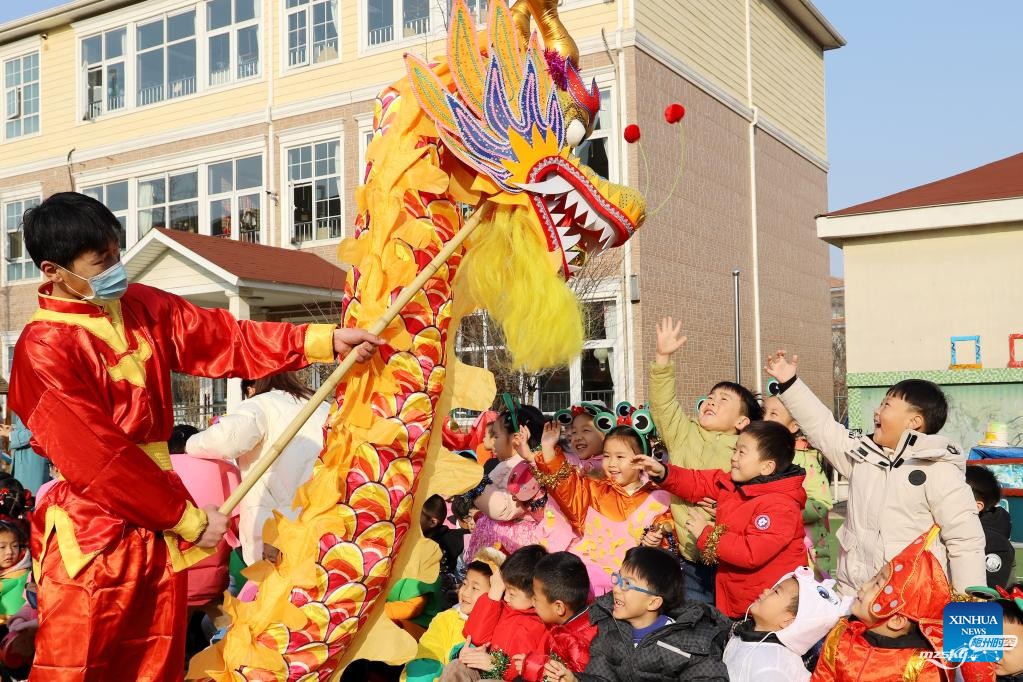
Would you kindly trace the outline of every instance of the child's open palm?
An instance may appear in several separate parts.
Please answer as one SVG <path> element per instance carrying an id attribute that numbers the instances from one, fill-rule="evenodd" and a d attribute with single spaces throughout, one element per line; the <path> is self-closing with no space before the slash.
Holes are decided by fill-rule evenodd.
<path id="1" fill-rule="evenodd" d="M 666 471 L 665 466 L 656 459 L 650 456 L 638 454 L 633 456 L 632 463 L 634 466 L 638 467 L 655 479 L 660 479 L 665 475 Z"/>
<path id="2" fill-rule="evenodd" d="M 787 357 L 785 350 L 778 350 L 772 355 L 768 356 L 764 371 L 770 376 L 776 379 L 783 384 L 789 381 L 796 376 L 798 364 L 798 355 L 793 355 L 790 361 Z"/>
<path id="3" fill-rule="evenodd" d="M 687 336 L 682 334 L 682 321 L 676 322 L 670 317 L 664 317 L 657 325 L 656 353 L 658 362 L 666 362 L 674 353 L 683 348 L 687 340 Z"/>
<path id="4" fill-rule="evenodd" d="M 561 435 L 561 427 L 559 423 L 553 420 L 546 423 L 544 427 L 541 439 L 541 443 L 542 449 L 545 455 L 552 454 L 560 439 Z M 522 455 L 527 461 L 534 462 L 536 457 L 535 453 L 531 452 L 527 455 Z"/>

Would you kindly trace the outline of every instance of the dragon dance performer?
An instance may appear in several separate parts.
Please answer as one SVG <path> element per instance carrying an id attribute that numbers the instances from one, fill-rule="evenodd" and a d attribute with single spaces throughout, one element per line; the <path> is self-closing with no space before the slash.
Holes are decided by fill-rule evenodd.
<path id="1" fill-rule="evenodd" d="M 39 290 L 39 308 L 19 338 L 12 370 L 10 404 L 33 432 L 33 446 L 57 466 L 63 476 L 34 515 L 31 549 L 39 584 L 40 629 L 31 680 L 180 680 L 183 674 L 186 621 L 186 587 L 182 551 L 192 544 L 214 548 L 225 532 L 227 519 L 214 508 L 198 509 L 171 468 L 166 443 L 172 428 L 171 371 L 213 377 L 257 378 L 356 352 L 360 362 L 369 358 L 382 340 L 364 331 L 323 324 L 300 325 L 235 320 L 227 311 L 201 309 L 174 295 L 139 284 L 128 285 L 118 246 L 118 221 L 104 205 L 79 193 L 57 193 L 24 215 L 24 238 L 29 253 L 46 280 Z"/>

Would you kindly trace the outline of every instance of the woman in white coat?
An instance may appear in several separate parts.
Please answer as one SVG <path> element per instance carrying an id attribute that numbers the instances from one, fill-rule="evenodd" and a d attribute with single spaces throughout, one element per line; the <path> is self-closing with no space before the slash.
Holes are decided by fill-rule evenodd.
<path id="1" fill-rule="evenodd" d="M 292 372 L 285 372 L 266 378 L 243 382 L 242 387 L 246 399 L 232 412 L 223 416 L 211 427 L 190 437 L 186 446 L 186 453 L 191 456 L 209 459 L 235 459 L 244 479 L 262 457 L 267 454 L 276 440 L 314 393 Z M 262 533 L 264 524 L 276 511 L 293 520 L 299 512 L 291 507 L 296 491 L 311 475 L 313 466 L 323 446 L 323 428 L 329 413 L 328 403 L 322 403 L 269 470 L 243 499 L 239 506 L 239 533 L 243 558 L 249 565 L 261 559 L 263 552 Z"/>

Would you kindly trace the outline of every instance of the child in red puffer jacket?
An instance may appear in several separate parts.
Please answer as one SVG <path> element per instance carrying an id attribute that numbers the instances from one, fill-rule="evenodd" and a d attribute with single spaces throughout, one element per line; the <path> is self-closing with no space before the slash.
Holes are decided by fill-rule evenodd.
<path id="1" fill-rule="evenodd" d="M 751 422 L 739 436 L 728 474 L 719 470 L 690 470 L 670 465 L 666 467 L 652 457 L 642 456 L 635 459 L 662 488 L 687 501 L 695 503 L 707 498 L 715 499 L 716 517 L 713 523 L 696 516 L 687 520 L 686 527 L 697 539 L 697 546 L 705 563 L 718 563 L 716 582 L 716 607 L 732 619 L 741 618 L 747 609 L 765 589 L 773 586 L 779 578 L 807 562 L 802 511 L 807 497 L 803 488 L 805 470 L 792 464 L 795 446 L 794 435 L 783 426 L 774 422 Z"/>
<path id="2" fill-rule="evenodd" d="M 527 545 L 514 552 L 491 577 L 491 586 L 488 594 L 479 597 L 463 629 L 468 644 L 460 651 L 457 659 L 446 666 L 440 678 L 442 682 L 480 679 L 483 672 L 492 678 L 496 672 L 503 680 L 514 680 L 518 673 L 512 659 L 522 654 L 528 654 L 538 651 L 548 627 L 533 608 L 533 576 L 537 563 L 548 553 L 541 545 Z"/>

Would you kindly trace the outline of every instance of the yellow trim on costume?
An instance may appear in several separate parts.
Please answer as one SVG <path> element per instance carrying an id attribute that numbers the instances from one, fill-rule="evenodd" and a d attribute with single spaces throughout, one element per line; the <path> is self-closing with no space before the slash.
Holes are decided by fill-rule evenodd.
<path id="1" fill-rule="evenodd" d="M 150 443 L 143 443 L 138 445 L 162 471 L 167 471 L 172 470 L 171 460 L 169 450 L 166 442 L 152 442 Z"/>
<path id="2" fill-rule="evenodd" d="M 841 619 L 831 631 L 826 638 L 820 656 L 826 664 L 834 668 L 836 660 L 839 642 L 848 625 L 848 619 Z"/>
<path id="3" fill-rule="evenodd" d="M 39 308 L 33 315 L 31 321 L 42 321 L 75 325 L 79 326 L 106 344 L 117 354 L 122 356 L 115 365 L 106 367 L 113 381 L 126 381 L 138 387 L 145 387 L 145 363 L 154 355 L 151 347 L 139 331 L 134 333 L 137 349 L 130 353 L 120 305 L 120 301 L 113 301 L 101 308 L 108 314 L 95 316 L 78 313 L 62 312 Z"/>
<path id="4" fill-rule="evenodd" d="M 173 534 L 189 542 L 195 542 L 200 538 L 208 524 L 208 518 L 206 513 L 196 507 L 190 502 L 186 502 L 186 507 L 179 521 L 168 532 Z"/>
<path id="5" fill-rule="evenodd" d="M 907 663 L 903 673 L 902 679 L 906 682 L 915 682 L 919 679 L 926 664 L 929 659 L 924 659 L 919 652 L 911 656 Z"/>
<path id="6" fill-rule="evenodd" d="M 333 340 L 333 333 L 338 326 L 331 324 L 309 324 L 307 328 L 304 343 L 304 352 L 309 363 L 333 363 L 335 359 Z"/>
<path id="7" fill-rule="evenodd" d="M 39 581 L 41 568 L 50 536 L 55 534 L 62 561 L 69 577 L 73 578 L 98 555 L 99 551 L 84 553 L 77 542 L 74 526 L 67 512 L 58 506 L 52 505 L 47 508 L 44 523 L 44 527 L 41 544 L 43 549 L 34 564 L 35 578 Z"/>

